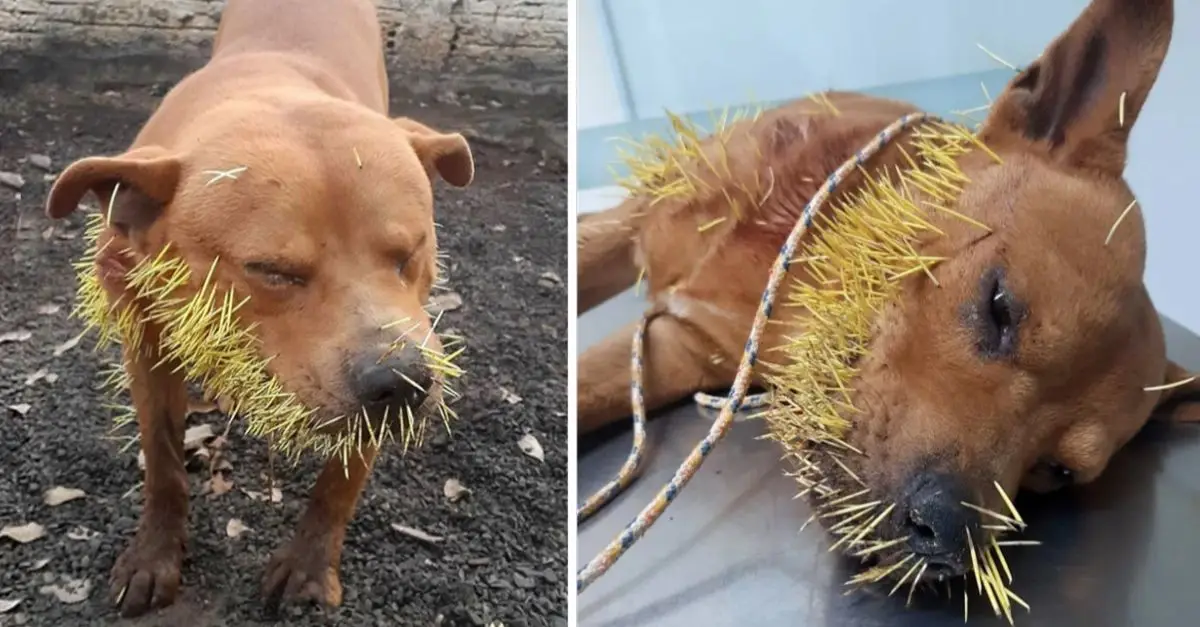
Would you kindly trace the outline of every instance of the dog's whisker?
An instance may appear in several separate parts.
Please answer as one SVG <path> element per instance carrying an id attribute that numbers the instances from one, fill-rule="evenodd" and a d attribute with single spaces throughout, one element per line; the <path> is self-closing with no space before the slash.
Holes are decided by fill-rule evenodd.
<path id="1" fill-rule="evenodd" d="M 1104 242 L 1106 247 L 1111 241 L 1118 227 L 1138 203 L 1136 199 L 1129 203 L 1129 204 L 1119 215 L 1110 228 Z"/>
<path id="2" fill-rule="evenodd" d="M 1143 390 L 1148 392 L 1169 390 L 1188 385 L 1194 382 L 1198 377 L 1193 376 L 1174 382 L 1154 386 L 1144 387 Z"/>

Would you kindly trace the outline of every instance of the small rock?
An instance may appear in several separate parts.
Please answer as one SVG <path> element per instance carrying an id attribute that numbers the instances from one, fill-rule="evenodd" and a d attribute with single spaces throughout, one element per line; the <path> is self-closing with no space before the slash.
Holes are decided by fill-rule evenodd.
<path id="1" fill-rule="evenodd" d="M 22 417 L 26 416 L 31 409 L 31 405 L 27 403 L 17 403 L 19 404 L 8 405 L 7 407 L 8 409 Z"/>
<path id="2" fill-rule="evenodd" d="M 52 303 L 44 305 L 37 307 L 37 313 L 41 315 L 52 315 L 58 313 L 61 309 L 61 305 Z"/>
<path id="3" fill-rule="evenodd" d="M 36 167 L 43 170 L 48 171 L 52 171 L 52 162 L 49 156 L 41 154 L 31 154 L 28 158 L 29 162 Z"/>
<path id="4" fill-rule="evenodd" d="M 18 599 L 10 600 L 0 599 L 0 614 L 4 614 L 9 612 L 17 607 L 22 601 L 22 599 Z"/>
<path id="5" fill-rule="evenodd" d="M 0 185 L 8 187 L 14 190 L 21 190 L 25 184 L 25 180 L 21 175 L 11 172 L 0 172 Z"/>
<path id="6" fill-rule="evenodd" d="M 523 589 L 531 589 L 536 587 L 536 582 L 532 579 L 519 573 L 514 573 L 513 580 L 514 585 Z"/>

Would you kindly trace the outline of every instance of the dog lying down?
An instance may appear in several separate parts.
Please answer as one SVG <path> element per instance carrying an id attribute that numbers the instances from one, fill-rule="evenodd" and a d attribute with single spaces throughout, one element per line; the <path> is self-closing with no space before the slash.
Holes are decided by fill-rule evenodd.
<path id="1" fill-rule="evenodd" d="M 1142 215 L 1123 176 L 1128 138 L 1168 50 L 1174 15 L 1170 0 L 1094 0 L 1076 21 L 998 95 L 978 132 L 931 121 L 899 135 L 837 188 L 801 244 L 762 340 L 755 382 L 773 390 L 773 405 L 765 415 L 771 436 L 782 444 L 819 522 L 842 552 L 863 560 L 857 584 L 886 581 L 890 589 L 972 573 L 999 613 L 1020 602 L 1001 581 L 1003 535 L 1025 527 L 1008 497 L 1020 488 L 1042 492 L 1091 481 L 1156 412 L 1187 422 L 1200 417 L 1180 402 L 1197 390 L 1187 373 L 1167 360 L 1161 324 L 1142 281 L 1146 248 Z M 657 143 L 630 158 L 635 180 L 629 200 L 579 221 L 579 309 L 584 312 L 644 278 L 651 303 L 643 381 L 647 410 L 661 407 L 699 391 L 730 387 L 775 256 L 809 199 L 839 165 L 914 106 L 850 93 L 830 93 L 738 120 L 701 140 L 684 131 L 672 149 Z M 579 428 L 584 434 L 630 414 L 630 325 L 579 357 Z"/>
<path id="2" fill-rule="evenodd" d="M 187 533 L 189 491 L 183 447 L 187 379 L 199 380 L 247 422 L 249 433 L 270 438 L 271 445 L 292 457 L 311 450 L 328 458 L 293 538 L 272 556 L 262 586 L 268 609 L 294 599 L 339 605 L 343 596 L 338 574 L 345 529 L 379 450 L 394 438 L 415 445 L 431 413 L 442 407 L 447 377 L 457 375 L 424 308 L 438 273 L 431 178 L 465 187 L 473 178 L 472 154 L 462 135 L 440 133 L 408 118 L 388 118 L 388 90 L 379 25 L 371 0 L 230 0 L 224 11 L 209 63 L 173 88 L 123 155 L 87 157 L 65 168 L 48 196 L 47 211 L 54 219 L 68 216 L 92 192 L 105 208 L 94 224 L 95 247 L 80 266 L 82 315 L 104 335 L 124 345 L 124 382 L 132 396 L 145 461 L 144 506 L 136 534 L 111 571 L 111 599 L 127 617 L 173 603 L 178 592 Z"/>

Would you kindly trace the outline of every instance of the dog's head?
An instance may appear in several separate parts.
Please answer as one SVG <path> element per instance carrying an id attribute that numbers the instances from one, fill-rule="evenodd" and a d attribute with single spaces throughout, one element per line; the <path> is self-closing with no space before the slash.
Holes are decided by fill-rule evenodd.
<path id="1" fill-rule="evenodd" d="M 1146 249 L 1142 218 L 1123 176 L 1129 135 L 1155 81 L 1171 37 L 1173 10 L 1170 0 L 1097 0 L 996 98 L 978 136 L 986 148 L 975 147 L 956 159 L 965 183 L 947 206 L 970 221 L 943 212 L 933 218 L 940 235 L 930 238 L 921 255 L 943 259 L 928 274 L 918 272 L 900 282 L 896 298 L 876 315 L 870 339 L 857 363 L 843 448 L 829 444 L 806 456 L 807 478 L 824 494 L 821 515 L 855 554 L 884 559 L 883 573 L 903 557 L 910 561 L 888 574 L 958 574 L 970 569 L 999 531 L 1020 526 L 1005 499 L 1020 488 L 1044 491 L 1096 479 L 1115 452 L 1145 424 L 1156 404 L 1177 390 L 1155 389 L 1187 376 L 1167 361 L 1160 322 L 1142 281 Z"/>
<path id="2" fill-rule="evenodd" d="M 443 134 L 406 118 L 394 120 L 343 102 L 297 104 L 286 111 L 235 102 L 210 114 L 172 143 L 183 148 L 143 146 L 118 156 L 85 158 L 70 165 L 56 180 L 46 205 L 49 216 L 60 219 L 73 211 L 88 192 L 96 193 L 107 221 L 95 267 L 110 298 L 128 290 L 127 273 L 170 247 L 169 256 L 186 262 L 192 279 L 171 296 L 193 300 L 212 267 L 209 283 L 246 300 L 236 313 L 239 326 L 250 330 L 269 374 L 302 405 L 312 410 L 309 427 L 330 433 L 360 428 L 364 409 L 373 435 L 381 420 L 425 411 L 441 401 L 442 348 L 425 308 L 438 272 L 431 178 L 437 176 L 460 188 L 473 179 L 473 161 L 467 142 L 460 134 Z"/>

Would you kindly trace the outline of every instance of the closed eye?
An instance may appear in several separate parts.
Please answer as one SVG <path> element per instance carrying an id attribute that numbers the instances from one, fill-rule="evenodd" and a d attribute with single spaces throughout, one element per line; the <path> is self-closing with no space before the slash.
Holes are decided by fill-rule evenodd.
<path id="1" fill-rule="evenodd" d="M 307 283 L 307 276 L 300 271 L 287 268 L 272 262 L 252 261 L 242 265 L 246 272 L 269 286 L 278 288 L 302 286 Z"/>

